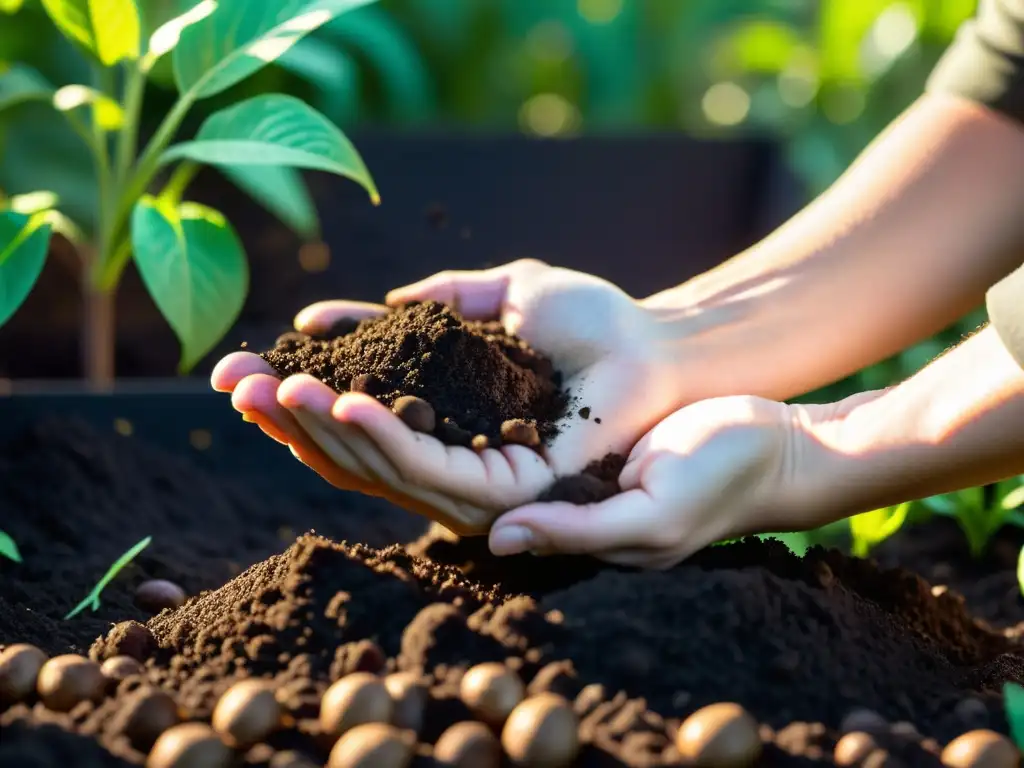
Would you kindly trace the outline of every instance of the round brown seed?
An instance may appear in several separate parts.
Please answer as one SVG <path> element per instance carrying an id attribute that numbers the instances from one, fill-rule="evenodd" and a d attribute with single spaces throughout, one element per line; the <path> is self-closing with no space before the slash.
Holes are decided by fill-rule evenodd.
<path id="1" fill-rule="evenodd" d="M 328 758 L 327 768 L 405 768 L 411 763 L 414 756 L 415 738 L 411 733 L 384 723 L 365 723 L 354 727 L 343 735 L 333 747 Z"/>
<path id="2" fill-rule="evenodd" d="M 384 388 L 384 382 L 372 373 L 363 373 L 357 375 L 350 380 L 349 391 L 363 393 L 372 396 L 383 394 Z"/>
<path id="3" fill-rule="evenodd" d="M 328 688 L 321 701 L 320 724 L 323 730 L 331 734 L 340 735 L 358 725 L 373 723 L 387 723 L 391 721 L 394 708 L 394 703 L 383 681 L 372 673 L 356 672 L 337 681 Z"/>
<path id="4" fill-rule="evenodd" d="M 579 752 L 578 719 L 569 702 L 561 696 L 551 693 L 542 693 L 525 700 L 516 707 L 509 716 L 502 730 L 501 743 L 506 753 L 514 764 L 528 766 L 532 768 L 560 768 L 571 765 Z"/>
<path id="5" fill-rule="evenodd" d="M 67 654 L 52 658 L 41 667 L 37 680 L 37 692 L 45 706 L 53 711 L 64 712 L 69 711 L 82 701 L 99 701 L 104 695 L 107 681 L 98 664 L 82 656 L 74 654 Z"/>
<path id="6" fill-rule="evenodd" d="M 157 579 L 144 582 L 140 584 L 135 594 L 135 603 L 141 609 L 150 613 L 156 614 L 165 609 L 175 609 L 184 603 L 187 597 L 185 591 L 178 585 L 170 581 Z"/>
<path id="7" fill-rule="evenodd" d="M 157 740 L 147 758 L 146 768 L 226 768 L 231 765 L 234 756 L 232 751 L 207 724 L 195 722 L 190 722 L 177 725 L 163 732 Z"/>
<path id="8" fill-rule="evenodd" d="M 525 696 L 525 688 L 519 676 L 505 665 L 498 662 L 488 662 L 471 667 L 463 676 L 460 683 L 460 697 L 473 714 L 481 720 L 495 726 L 500 726 Z"/>
<path id="9" fill-rule="evenodd" d="M 529 447 L 536 447 L 540 445 L 540 437 L 536 425 L 521 419 L 514 419 L 503 422 L 500 428 L 501 439 L 506 443 L 523 445 Z"/>
<path id="10" fill-rule="evenodd" d="M 951 741 L 941 753 L 941 763 L 950 768 L 1017 768 L 1020 762 L 1020 753 L 1008 738 L 992 730 L 982 729 L 968 732 Z"/>
<path id="11" fill-rule="evenodd" d="M 133 746 L 137 749 L 144 752 L 149 750 L 162 733 L 177 725 L 180 719 L 177 705 L 173 697 L 165 691 L 146 687 L 133 692 L 124 705 L 115 716 L 116 729 L 126 735 Z"/>
<path id="12" fill-rule="evenodd" d="M 878 745 L 873 736 L 865 732 L 854 731 L 846 734 L 836 743 L 833 754 L 833 758 L 837 766 L 854 766 L 859 765 L 873 752 L 878 749 Z"/>
<path id="13" fill-rule="evenodd" d="M 269 768 L 322 768 L 321 762 L 315 762 L 309 757 L 291 749 L 286 751 L 274 753 L 269 762 Z"/>
<path id="14" fill-rule="evenodd" d="M 464 721 L 455 724 L 446 729 L 438 739 L 434 747 L 433 756 L 435 763 L 448 768 L 501 768 L 501 746 L 497 738 L 488 726 L 478 721 Z"/>
<path id="15" fill-rule="evenodd" d="M 118 682 L 130 676 L 143 674 L 144 668 L 142 664 L 136 659 L 130 656 L 124 655 L 118 655 L 108 659 L 102 664 L 101 669 L 102 674 L 109 680 L 114 682 Z"/>
<path id="16" fill-rule="evenodd" d="M 39 672 L 47 660 L 47 655 L 37 647 L 27 644 L 14 644 L 0 652 L 0 703 L 11 704 L 23 700 L 32 695 L 36 690 Z"/>
<path id="17" fill-rule="evenodd" d="M 214 730 L 218 732 L 227 744 L 234 747 L 247 747 L 261 741 L 278 727 L 284 712 L 275 695 L 275 688 L 270 682 L 259 679 L 246 679 L 234 684 L 220 697 L 213 711 L 212 722 Z"/>
<path id="18" fill-rule="evenodd" d="M 384 684 L 394 702 L 391 723 L 400 729 L 413 731 L 418 734 L 423 724 L 424 712 L 429 696 L 428 688 L 415 673 L 407 672 L 402 672 L 389 675 L 384 679 Z"/>
<path id="19" fill-rule="evenodd" d="M 395 400 L 392 408 L 395 414 L 412 430 L 424 433 L 432 433 L 436 425 L 436 415 L 433 407 L 426 401 L 420 398 L 412 396 L 402 396 Z"/>
<path id="20" fill-rule="evenodd" d="M 677 748 L 684 758 L 698 765 L 711 765 L 729 768 L 754 765 L 763 749 L 757 720 L 740 705 L 730 702 L 720 702 L 703 707 L 692 714 L 681 724 L 676 741 Z"/>
<path id="21" fill-rule="evenodd" d="M 485 434 L 478 434 L 472 438 L 471 447 L 477 452 L 483 451 L 490 447 L 490 440 Z"/>

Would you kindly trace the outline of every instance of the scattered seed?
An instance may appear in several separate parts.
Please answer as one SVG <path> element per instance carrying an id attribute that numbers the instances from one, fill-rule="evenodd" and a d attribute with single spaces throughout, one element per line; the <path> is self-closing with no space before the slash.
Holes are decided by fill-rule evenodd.
<path id="1" fill-rule="evenodd" d="M 170 581 L 157 579 L 144 582 L 138 587 L 135 596 L 135 603 L 140 609 L 156 615 L 163 610 L 177 608 L 185 602 L 187 595 L 180 586 Z"/>
<path id="2" fill-rule="evenodd" d="M 235 747 L 247 747 L 261 741 L 278 727 L 283 713 L 282 708 L 275 695 L 275 688 L 270 682 L 260 679 L 246 679 L 232 685 L 219 699 L 214 709 L 212 717 L 212 725 L 228 745 Z"/>
<path id="3" fill-rule="evenodd" d="M 433 757 L 436 764 L 450 768 L 501 768 L 501 744 L 488 726 L 478 721 L 464 721 L 455 724 L 446 729 L 438 739 L 433 750 Z"/>
<path id="4" fill-rule="evenodd" d="M 95 651 L 97 659 L 107 659 L 115 656 L 126 655 L 136 659 L 141 662 L 148 660 L 158 646 L 156 639 L 146 626 L 136 621 L 126 621 L 115 625 L 106 636 L 90 652 L 91 656 Z"/>
<path id="5" fill-rule="evenodd" d="M 143 674 L 144 668 L 142 664 L 136 659 L 130 656 L 124 655 L 118 655 L 108 659 L 102 664 L 101 669 L 102 674 L 110 681 L 118 682 L 130 676 Z"/>
<path id="6" fill-rule="evenodd" d="M 356 672 L 337 681 L 328 688 L 321 701 L 320 724 L 323 730 L 331 734 L 340 735 L 358 725 L 373 723 L 387 723 L 391 721 L 395 704 L 383 681 L 372 673 Z"/>
<path id="7" fill-rule="evenodd" d="M 846 734 L 836 744 L 832 755 L 837 766 L 858 766 L 871 754 L 878 749 L 878 745 L 873 736 L 865 732 L 854 731 Z"/>
<path id="8" fill-rule="evenodd" d="M 848 712 L 841 721 L 840 728 L 841 733 L 861 731 L 873 734 L 878 734 L 888 731 L 889 725 L 888 721 L 878 713 L 865 708 L 857 708 Z"/>
<path id="9" fill-rule="evenodd" d="M 409 672 L 402 672 L 389 675 L 384 680 L 384 684 L 392 698 L 394 703 L 391 723 L 401 729 L 419 733 L 423 725 L 424 713 L 430 692 L 417 674 Z"/>
<path id="10" fill-rule="evenodd" d="M 66 654 L 49 659 L 40 669 L 37 680 L 37 692 L 46 707 L 54 711 L 63 712 L 69 711 L 82 701 L 99 701 L 104 695 L 107 681 L 97 663 L 77 654 Z"/>
<path id="11" fill-rule="evenodd" d="M 479 434 L 474 436 L 471 443 L 471 447 L 478 452 L 483 451 L 490 447 L 490 440 L 485 434 Z"/>
<path id="12" fill-rule="evenodd" d="M 432 406 L 423 399 L 412 396 L 402 396 L 395 400 L 393 407 L 394 412 L 412 430 L 424 433 L 432 433 L 436 425 L 436 415 Z"/>
<path id="13" fill-rule="evenodd" d="M 27 644 L 14 644 L 0 652 L 0 703 L 12 704 L 28 698 L 36 691 L 37 681 L 40 670 L 47 661 L 47 655 L 37 647 Z"/>
<path id="14" fill-rule="evenodd" d="M 579 752 L 578 719 L 569 702 L 562 697 L 552 693 L 542 693 L 525 700 L 516 707 L 509 716 L 502 730 L 501 743 L 512 762 L 517 765 L 527 765 L 533 768 L 560 768 L 571 765 Z"/>
<path id="15" fill-rule="evenodd" d="M 523 699 L 525 695 L 525 688 L 519 676 L 505 665 L 498 662 L 487 662 L 472 667 L 463 675 L 460 685 L 460 697 L 473 714 L 481 720 L 493 726 L 500 726 Z"/>
<path id="16" fill-rule="evenodd" d="M 521 419 L 513 419 L 503 422 L 500 428 L 500 433 L 503 441 L 507 443 L 523 445 L 529 447 L 535 447 L 540 445 L 540 438 L 536 425 Z"/>
<path id="17" fill-rule="evenodd" d="M 677 735 L 676 744 L 683 757 L 700 765 L 712 765 L 722 768 L 736 768 L 753 765 L 760 756 L 763 747 L 757 720 L 739 704 L 728 702 L 721 702 L 706 706 L 692 714 L 683 722 Z"/>
<path id="18" fill-rule="evenodd" d="M 602 423 L 602 419 L 599 417 L 595 417 L 594 420 L 595 423 L 599 425 Z"/>
<path id="19" fill-rule="evenodd" d="M 177 705 L 173 697 L 165 691 L 149 687 L 145 687 L 133 692 L 121 708 L 117 711 L 112 724 L 115 730 L 125 734 L 136 749 L 145 752 L 151 748 L 162 733 L 177 725 L 180 719 Z"/>
<path id="20" fill-rule="evenodd" d="M 378 377 L 370 373 L 362 373 L 352 378 L 349 385 L 349 391 L 363 393 L 372 396 L 377 396 L 383 394 L 384 390 L 384 382 Z"/>
<path id="21" fill-rule="evenodd" d="M 280 752 L 276 752 L 269 761 L 269 768 L 321 768 L 322 764 L 313 760 L 299 752 L 292 750 Z"/>
<path id="22" fill-rule="evenodd" d="M 414 756 L 415 738 L 412 733 L 384 723 L 364 723 L 354 727 L 343 735 L 334 746 L 330 753 L 326 768 L 405 768 L 410 765 Z"/>
<path id="23" fill-rule="evenodd" d="M 310 340 L 309 336 L 303 333 L 296 331 L 288 331 L 278 336 L 274 344 L 275 347 L 288 345 L 289 346 L 299 346 L 304 344 Z"/>
<path id="24" fill-rule="evenodd" d="M 146 761 L 146 768 L 228 768 L 232 763 L 234 755 L 231 749 L 222 741 L 211 727 L 203 723 L 191 722 L 177 725 L 163 732 L 157 740 Z"/>
<path id="25" fill-rule="evenodd" d="M 962 734 L 947 745 L 941 754 L 942 765 L 952 768 L 1017 768 L 1020 761 L 1020 753 L 1008 738 L 991 730 L 983 729 Z"/>

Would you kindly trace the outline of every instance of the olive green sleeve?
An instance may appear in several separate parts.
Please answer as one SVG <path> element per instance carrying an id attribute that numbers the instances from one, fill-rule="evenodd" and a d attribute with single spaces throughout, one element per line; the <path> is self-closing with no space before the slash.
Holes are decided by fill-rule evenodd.
<path id="1" fill-rule="evenodd" d="M 1014 120 L 1024 124 L 1024 0 L 980 0 L 976 17 L 962 25 L 954 41 L 931 74 L 927 86 L 929 92 L 957 95 L 985 105 Z M 986 301 L 990 321 L 1007 348 L 1020 365 L 1024 368 L 1024 265 L 988 290 Z M 1020 210 L 1024 216 L 1024 199 Z"/>

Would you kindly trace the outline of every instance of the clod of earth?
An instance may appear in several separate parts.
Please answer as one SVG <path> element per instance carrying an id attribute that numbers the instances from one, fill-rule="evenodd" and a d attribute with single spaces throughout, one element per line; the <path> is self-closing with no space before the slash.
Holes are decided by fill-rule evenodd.
<path id="1" fill-rule="evenodd" d="M 11 704 L 24 700 L 35 693 L 39 672 L 47 660 L 46 654 L 38 648 L 30 644 L 18 643 L 5 648 L 0 654 L 0 703 Z"/>
<path id="2" fill-rule="evenodd" d="M 684 757 L 697 765 L 721 768 L 745 768 L 754 764 L 760 756 L 763 746 L 757 720 L 739 704 L 727 701 L 706 706 L 689 716 L 681 725 L 676 741 L 677 748 Z"/>
<path id="3" fill-rule="evenodd" d="M 1017 768 L 1020 762 L 1020 752 L 1008 738 L 991 730 L 984 729 L 965 733 L 948 744 L 942 752 L 941 757 L 943 765 L 949 768 Z"/>
<path id="4" fill-rule="evenodd" d="M 46 708 L 59 712 L 68 712 L 81 702 L 97 702 L 104 696 L 107 681 L 98 664 L 84 657 L 74 654 L 64 654 L 48 660 L 39 670 L 36 691 Z"/>
<path id="5" fill-rule="evenodd" d="M 436 415 L 433 407 L 426 401 L 418 397 L 407 395 L 396 399 L 392 407 L 395 414 L 413 431 L 430 434 L 434 432 L 437 422 Z"/>
<path id="6" fill-rule="evenodd" d="M 163 610 L 176 608 L 183 604 L 187 598 L 185 591 L 178 585 L 166 580 L 150 580 L 140 584 L 136 592 L 136 603 L 142 610 L 155 614 L 159 613 Z"/>
<path id="7" fill-rule="evenodd" d="M 441 735 L 433 747 L 433 758 L 437 764 L 446 768 L 501 768 L 502 746 L 491 729 L 480 721 L 463 721 L 450 726 Z"/>

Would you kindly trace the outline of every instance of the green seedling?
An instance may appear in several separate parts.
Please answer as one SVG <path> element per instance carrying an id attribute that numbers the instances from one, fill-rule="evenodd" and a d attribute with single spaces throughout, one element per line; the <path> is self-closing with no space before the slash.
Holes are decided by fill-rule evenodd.
<path id="1" fill-rule="evenodd" d="M 972 556 L 977 558 L 983 555 L 992 536 L 1006 524 L 1024 528 L 1024 512 L 1017 509 L 1022 500 L 1024 486 L 1018 485 L 1019 479 L 997 484 L 995 492 L 995 503 L 987 503 L 984 487 L 969 488 L 953 493 L 930 497 L 923 500 L 923 504 L 934 513 L 954 518 L 964 533 Z"/>
<path id="2" fill-rule="evenodd" d="M 1024 750 L 1024 687 L 1015 683 L 1004 683 L 1003 691 L 1005 711 L 1012 739 L 1018 748 Z"/>
<path id="3" fill-rule="evenodd" d="M 218 211 L 183 198 L 200 166 L 213 166 L 299 233 L 311 239 L 318 235 L 318 220 L 300 171 L 313 169 L 349 178 L 363 186 L 376 205 L 380 197 L 369 171 L 348 138 L 325 116 L 296 97 L 268 92 L 232 103 L 229 90 L 280 57 L 311 32 L 349 11 L 370 4 L 375 0 L 176 0 L 41 0 L 48 17 L 88 61 L 93 82 L 55 87 L 34 69 L 17 63 L 0 76 L 0 112 L 36 102 L 64 120 L 91 154 L 94 172 L 90 221 L 72 223 L 56 193 L 23 189 L 0 208 L 0 325 L 7 321 L 27 298 L 43 268 L 53 231 L 61 231 L 76 243 L 87 271 L 86 291 L 91 301 L 110 301 L 126 265 L 133 259 L 145 286 L 181 343 L 180 373 L 188 372 L 224 335 L 239 315 L 248 290 L 248 265 L 235 228 Z M 158 61 L 170 56 L 178 98 L 140 152 L 140 119 L 147 79 Z M 193 106 L 213 97 L 228 105 L 208 115 L 190 140 L 172 143 Z M 112 347 L 112 323 L 89 335 L 96 347 Z M 168 6 L 182 12 L 170 19 L 160 18 Z M 162 189 L 149 191 L 160 180 Z M 110 371 L 95 376 L 110 379 Z"/>
<path id="4" fill-rule="evenodd" d="M 851 552 L 854 556 L 863 558 L 868 556 L 873 548 L 897 532 L 904 525 L 911 510 L 912 502 L 905 502 L 898 505 L 886 507 L 859 514 L 851 517 L 849 523 L 852 540 Z"/>
<path id="5" fill-rule="evenodd" d="M 0 556 L 6 557 L 14 562 L 21 563 L 22 559 L 16 543 L 9 535 L 0 530 Z"/>
<path id="6" fill-rule="evenodd" d="M 72 618 L 88 607 L 94 612 L 100 608 L 100 595 L 109 583 L 118 575 L 120 571 L 151 543 L 152 537 L 146 537 L 118 558 L 92 590 L 89 595 L 65 616 L 65 620 Z"/>

